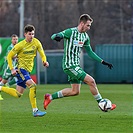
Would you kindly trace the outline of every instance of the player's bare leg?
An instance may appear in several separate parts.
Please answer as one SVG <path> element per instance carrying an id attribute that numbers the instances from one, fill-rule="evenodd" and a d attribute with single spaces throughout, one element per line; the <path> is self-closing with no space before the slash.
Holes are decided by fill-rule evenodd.
<path id="1" fill-rule="evenodd" d="M 102 98 L 102 97 L 99 92 L 96 84 L 94 79 L 89 75 L 87 74 L 84 80 L 84 82 L 88 84 L 90 88 L 90 90 L 92 94 L 97 101 L 98 102 L 100 102 Z M 115 103 L 114 105 L 113 103 L 112 106 L 111 110 L 114 110 L 116 107 Z"/>
<path id="2" fill-rule="evenodd" d="M 51 95 L 52 94 L 46 94 L 44 97 L 44 109 L 46 109 L 49 104 L 50 104 L 53 99 L 57 99 L 59 98 L 71 96 L 75 96 L 79 94 L 80 92 L 80 90 L 81 84 L 71 84 L 71 87 L 73 88 L 66 88 Z M 97 101 L 97 102 L 101 101 L 102 97 L 99 92 L 96 84 L 94 79 L 89 75 L 87 74 L 84 80 L 84 82 L 88 84 L 90 88 L 90 90 L 92 94 Z M 115 109 L 116 107 L 116 105 L 114 104 L 112 104 L 112 108 L 111 110 Z"/>
<path id="3" fill-rule="evenodd" d="M 53 99 L 58 99 L 59 98 L 71 96 L 75 96 L 79 94 L 80 92 L 80 90 L 81 84 L 71 84 L 71 87 L 73 88 L 66 88 L 51 95 L 52 94 L 46 94 L 44 97 L 44 109 L 48 108 L 47 107 Z"/>

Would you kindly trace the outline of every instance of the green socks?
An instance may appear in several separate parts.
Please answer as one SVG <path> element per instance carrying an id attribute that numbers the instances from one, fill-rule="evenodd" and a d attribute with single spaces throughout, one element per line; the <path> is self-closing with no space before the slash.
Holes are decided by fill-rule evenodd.
<path id="1" fill-rule="evenodd" d="M 53 94 L 52 95 L 52 100 L 55 99 L 62 98 L 63 96 L 62 91 L 59 91 Z"/>
<path id="2" fill-rule="evenodd" d="M 97 101 L 99 103 L 102 99 L 102 97 L 100 93 L 96 94 L 98 95 L 94 95 L 94 97 Z"/>

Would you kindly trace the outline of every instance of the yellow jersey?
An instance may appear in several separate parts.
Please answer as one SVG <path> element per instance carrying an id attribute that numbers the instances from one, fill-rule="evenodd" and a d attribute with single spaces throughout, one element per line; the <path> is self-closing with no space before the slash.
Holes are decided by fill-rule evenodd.
<path id="1" fill-rule="evenodd" d="M 28 71 L 29 72 L 31 72 L 33 68 L 34 63 L 34 59 L 37 53 L 37 51 L 38 51 L 40 55 L 43 62 L 46 62 L 46 56 L 44 50 L 43 50 L 41 42 L 36 38 L 33 38 L 32 42 L 26 42 L 26 40 L 25 39 L 20 42 L 14 46 L 14 47 L 8 54 L 7 59 L 9 67 L 12 70 L 14 67 L 12 62 L 12 58 L 15 57 L 13 56 L 17 54 L 18 62 L 18 66 L 17 64 L 18 69 L 21 68 L 22 68 Z"/>

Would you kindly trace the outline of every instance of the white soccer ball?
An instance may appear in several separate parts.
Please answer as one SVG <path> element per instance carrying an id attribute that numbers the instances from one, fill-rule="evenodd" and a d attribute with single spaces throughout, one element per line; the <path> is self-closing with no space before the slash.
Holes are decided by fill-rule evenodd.
<path id="1" fill-rule="evenodd" d="M 101 100 L 98 104 L 99 107 L 102 111 L 107 112 L 110 110 L 111 110 L 112 104 L 112 102 L 108 99 L 105 98 Z"/>

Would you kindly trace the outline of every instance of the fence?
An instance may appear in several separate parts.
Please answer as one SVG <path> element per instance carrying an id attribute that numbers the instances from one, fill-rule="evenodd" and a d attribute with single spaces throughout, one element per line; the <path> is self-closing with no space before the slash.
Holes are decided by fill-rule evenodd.
<path id="1" fill-rule="evenodd" d="M 132 78 L 133 68 L 133 55 L 132 48 L 133 46 L 130 44 L 124 44 L 118 45 L 120 44 L 110 45 L 107 44 L 103 45 L 98 45 L 96 48 L 96 53 L 98 53 L 98 55 L 102 57 L 107 61 L 111 62 L 113 65 L 114 66 L 112 70 L 109 70 L 105 68 L 99 64 L 97 62 L 96 69 L 96 75 L 97 82 L 104 83 L 132 83 L 133 77 Z"/>

